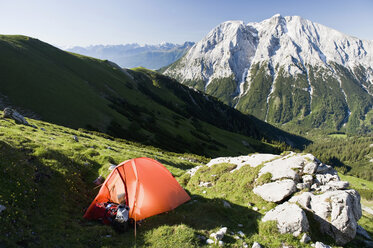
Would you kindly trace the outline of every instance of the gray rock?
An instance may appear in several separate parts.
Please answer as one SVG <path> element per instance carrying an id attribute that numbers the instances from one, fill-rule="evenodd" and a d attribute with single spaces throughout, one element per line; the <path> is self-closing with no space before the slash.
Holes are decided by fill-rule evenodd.
<path id="1" fill-rule="evenodd" d="M 311 190 L 316 191 L 320 191 L 321 189 L 317 183 L 314 183 L 313 185 L 312 183 Z"/>
<path id="2" fill-rule="evenodd" d="M 208 244 L 214 244 L 214 241 L 211 239 L 207 239 L 206 242 Z"/>
<path id="3" fill-rule="evenodd" d="M 320 231 L 332 237 L 338 245 L 343 245 L 351 241 L 355 237 L 358 225 L 357 221 L 361 218 L 362 214 L 360 200 L 360 196 L 356 190 L 337 190 L 335 191 L 329 191 L 319 195 L 314 195 L 308 192 L 306 192 L 300 195 L 292 197 L 289 201 L 298 203 L 303 207 L 313 212 L 315 220 L 317 220 L 320 224 Z"/>
<path id="4" fill-rule="evenodd" d="M 260 170 L 259 175 L 259 177 L 264 174 L 269 173 L 273 174 L 272 175 L 272 180 L 276 180 L 286 178 L 294 180 L 298 180 L 299 178 L 298 171 L 300 171 L 303 169 L 303 165 L 306 161 L 307 163 L 306 156 L 307 155 L 295 154 L 291 154 L 281 159 L 277 159 L 273 161 L 266 163 L 264 167 Z"/>
<path id="5" fill-rule="evenodd" d="M 303 232 L 307 232 L 309 229 L 309 224 L 305 213 L 300 207 L 295 204 L 290 203 L 286 202 L 277 206 L 273 209 L 268 212 L 262 219 L 263 222 L 270 221 L 276 221 L 279 232 L 283 234 L 286 233 L 290 233 L 296 236 L 300 235 Z"/>
<path id="6" fill-rule="evenodd" d="M 77 142 L 79 142 L 79 140 L 77 136 L 75 135 L 73 135 L 73 139 Z"/>
<path id="7" fill-rule="evenodd" d="M 319 166 L 317 168 L 316 173 L 319 174 L 330 174 L 337 175 L 337 173 L 333 168 L 332 166 L 324 164 L 319 164 Z"/>
<path id="8" fill-rule="evenodd" d="M 320 243 L 319 241 L 315 243 L 315 248 L 332 248 L 328 245 L 326 245 L 321 242 Z"/>
<path id="9" fill-rule="evenodd" d="M 43 131 L 45 131 L 47 130 L 43 128 L 39 128 Z"/>
<path id="10" fill-rule="evenodd" d="M 218 241 L 223 239 L 227 231 L 227 227 L 222 227 L 220 230 L 215 233 L 210 234 L 210 238 L 211 237 Z"/>
<path id="11" fill-rule="evenodd" d="M 311 175 L 305 175 L 301 177 L 303 178 L 302 179 L 303 183 L 308 184 L 311 186 L 313 182 L 313 176 Z"/>
<path id="12" fill-rule="evenodd" d="M 292 180 L 287 179 L 287 180 L 278 181 L 265 184 L 257 187 L 253 189 L 253 192 L 263 198 L 264 200 L 272 202 L 277 202 L 282 201 L 282 200 L 296 191 L 296 185 L 294 181 Z"/>
<path id="13" fill-rule="evenodd" d="M 308 174 L 313 175 L 317 170 L 318 166 L 318 162 L 314 161 L 313 161 L 311 162 L 310 162 L 304 165 L 303 170 L 303 174 Z"/>
<path id="14" fill-rule="evenodd" d="M 309 243 L 311 240 L 311 238 L 305 233 L 304 233 L 300 241 L 302 243 Z"/>
<path id="15" fill-rule="evenodd" d="M 29 124 L 22 115 L 15 110 L 9 107 L 8 107 L 4 109 L 3 116 L 4 118 L 8 118 L 12 119 L 18 124 L 29 125 Z"/>
<path id="16" fill-rule="evenodd" d="M 302 182 L 297 184 L 297 189 L 300 190 L 306 189 L 310 189 L 313 182 L 313 176 L 311 175 L 303 175 L 301 180 Z"/>
<path id="17" fill-rule="evenodd" d="M 338 190 L 347 189 L 349 186 L 349 182 L 345 181 L 332 181 L 326 184 L 326 186 L 327 186 L 332 190 Z"/>
<path id="18" fill-rule="evenodd" d="M 297 203 L 301 205 L 304 208 L 311 211 L 311 207 L 310 203 L 314 195 L 312 193 L 308 192 L 305 192 L 299 195 L 294 196 L 288 200 L 292 203 Z"/>
<path id="19" fill-rule="evenodd" d="M 310 187 L 310 185 L 305 183 L 297 183 L 296 186 L 296 188 L 300 191 L 304 189 L 309 189 Z"/>
<path id="20" fill-rule="evenodd" d="M 319 185 L 325 185 L 330 182 L 333 181 L 339 181 L 339 179 L 338 175 L 331 174 L 327 173 L 323 174 L 316 174 L 316 177 L 315 182 Z"/>
<path id="21" fill-rule="evenodd" d="M 254 242 L 252 246 L 252 248 L 262 248 L 262 247 L 258 242 Z"/>

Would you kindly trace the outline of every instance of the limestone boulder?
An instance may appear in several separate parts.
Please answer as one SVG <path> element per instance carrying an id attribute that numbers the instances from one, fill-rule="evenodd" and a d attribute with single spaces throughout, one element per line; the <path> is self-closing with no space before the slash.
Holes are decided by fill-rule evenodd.
<path id="1" fill-rule="evenodd" d="M 253 192 L 258 195 L 262 198 L 267 201 L 274 202 L 279 202 L 283 200 L 287 197 L 289 196 L 296 191 L 296 184 L 293 180 L 287 179 L 285 180 L 277 181 L 258 186 L 253 189 Z"/>
<path id="2" fill-rule="evenodd" d="M 291 154 L 289 155 L 284 157 L 267 163 L 266 162 L 264 166 L 260 171 L 258 177 L 262 175 L 267 173 L 271 173 L 272 175 L 272 180 L 277 180 L 287 178 L 287 179 L 298 180 L 299 176 L 298 172 L 303 170 L 303 166 L 306 161 L 305 155 L 298 154 L 294 155 L 295 154 Z"/>
<path id="3" fill-rule="evenodd" d="M 358 226 L 357 221 L 361 218 L 362 214 L 360 200 L 360 196 L 358 192 L 354 190 L 337 190 L 326 192 L 320 195 L 316 195 L 306 192 L 300 195 L 292 197 L 288 202 L 295 202 L 299 204 L 304 208 L 309 210 L 314 214 L 314 218 L 320 223 L 320 228 L 321 232 L 327 234 L 333 238 L 338 245 L 343 245 L 355 238 L 356 233 Z"/>
<path id="4" fill-rule="evenodd" d="M 299 235 L 303 232 L 307 232 L 309 229 L 309 224 L 305 213 L 298 205 L 287 202 L 285 202 L 266 213 L 266 215 L 262 219 L 263 222 L 270 221 L 272 220 L 277 222 L 277 226 L 280 233 L 284 234 L 285 233 L 290 233 L 297 237 Z"/>

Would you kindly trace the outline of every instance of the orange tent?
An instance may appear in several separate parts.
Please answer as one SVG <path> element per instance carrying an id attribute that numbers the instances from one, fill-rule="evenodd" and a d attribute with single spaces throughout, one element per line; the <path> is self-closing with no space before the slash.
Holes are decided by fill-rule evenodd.
<path id="1" fill-rule="evenodd" d="M 133 218 L 137 221 L 175 208 L 190 199 L 189 195 L 185 191 L 179 184 L 172 175 L 161 163 L 149 158 L 135 158 L 124 162 L 118 165 L 109 175 L 103 184 L 98 194 L 85 213 L 84 218 L 88 219 L 92 219 L 92 211 L 96 203 L 106 202 L 125 203 L 130 207 L 129 214 L 129 218 Z"/>

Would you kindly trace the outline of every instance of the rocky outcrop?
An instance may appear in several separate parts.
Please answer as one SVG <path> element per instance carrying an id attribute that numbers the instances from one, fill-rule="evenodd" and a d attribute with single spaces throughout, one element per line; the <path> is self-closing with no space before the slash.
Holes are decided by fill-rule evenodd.
<path id="1" fill-rule="evenodd" d="M 263 222 L 270 221 L 277 221 L 277 226 L 281 234 L 290 233 L 296 236 L 300 235 L 303 232 L 307 232 L 309 229 L 309 224 L 305 213 L 300 207 L 295 204 L 290 204 L 292 203 L 285 202 L 266 213 L 266 215 L 262 219 Z"/>
<path id="2" fill-rule="evenodd" d="M 238 166 L 233 170 L 231 172 L 238 170 L 242 167 L 248 165 L 252 167 L 256 167 L 264 162 L 266 162 L 270 161 L 274 159 L 280 158 L 280 156 L 279 155 L 267 154 L 254 154 L 246 156 L 230 157 L 219 157 L 211 160 L 207 165 L 209 167 L 215 164 L 226 163 L 234 164 Z"/>
<path id="3" fill-rule="evenodd" d="M 13 119 L 17 124 L 29 125 L 29 124 L 23 116 L 15 110 L 11 108 L 8 107 L 4 109 L 3 116 L 5 118 Z"/>
<path id="4" fill-rule="evenodd" d="M 362 214 L 360 200 L 360 196 L 357 191 L 348 188 L 350 183 L 341 181 L 337 173 L 331 166 L 323 164 L 310 154 L 301 154 L 291 153 L 271 161 L 264 164 L 259 173 L 258 178 L 262 175 L 269 173 L 271 174 L 271 181 L 254 188 L 253 192 L 265 200 L 272 202 L 282 202 L 292 196 L 289 201 L 284 203 L 267 213 L 263 220 L 266 221 L 270 219 L 278 221 L 278 227 L 280 232 L 289 232 L 294 234 L 295 231 L 290 227 L 294 226 L 293 216 L 296 212 L 295 210 L 286 216 L 286 207 L 293 208 L 294 203 L 298 204 L 304 209 L 313 214 L 313 218 L 320 223 L 320 231 L 330 236 L 335 240 L 337 244 L 343 245 L 354 239 L 358 225 L 357 222 L 360 218 Z M 299 192 L 296 196 L 292 194 Z"/>
<path id="5" fill-rule="evenodd" d="M 338 190 L 334 191 L 329 191 L 319 195 L 315 195 L 311 193 L 304 193 L 298 196 L 293 197 L 288 201 L 300 204 L 304 208 L 313 213 L 314 219 L 320 223 L 320 228 L 321 232 L 325 233 L 334 238 L 337 244 L 344 244 L 352 240 L 355 236 L 358 225 L 357 222 L 361 217 L 362 215 L 360 203 L 360 197 L 357 191 L 353 190 Z"/>
<path id="6" fill-rule="evenodd" d="M 317 166 L 315 157 L 310 154 L 304 155 L 292 153 L 282 158 L 274 160 L 265 164 L 265 165 L 260 171 L 258 176 L 260 177 L 263 174 L 268 173 L 272 173 L 272 180 L 277 180 L 285 178 L 290 179 L 297 181 L 299 180 L 300 174 L 303 174 L 303 169 L 305 164 L 311 164 Z M 309 171 L 313 171 L 308 167 L 312 166 L 307 166 L 305 174 Z"/>

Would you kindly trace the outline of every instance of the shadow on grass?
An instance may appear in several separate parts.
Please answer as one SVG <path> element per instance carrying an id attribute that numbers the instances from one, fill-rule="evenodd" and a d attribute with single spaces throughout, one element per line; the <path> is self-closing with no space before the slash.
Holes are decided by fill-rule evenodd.
<path id="1" fill-rule="evenodd" d="M 211 199 L 205 198 L 199 195 L 191 195 L 191 201 L 185 203 L 174 210 L 169 212 L 160 214 L 146 219 L 137 230 L 142 240 L 137 239 L 137 244 L 144 244 L 143 235 L 141 234 L 164 225 L 170 226 L 183 224 L 195 230 L 200 234 L 208 238 L 209 234 L 208 231 L 223 227 L 228 227 L 228 233 L 233 232 L 243 231 L 246 235 L 250 236 L 258 232 L 258 219 L 262 216 L 258 213 L 248 208 L 233 203 L 220 198 L 215 198 Z M 224 242 L 236 242 L 233 238 L 226 237 Z M 229 203 L 230 207 L 224 207 L 224 201 Z M 237 225 L 242 223 L 242 227 Z"/>
<path id="2" fill-rule="evenodd" d="M 83 209 L 87 207 L 99 190 L 93 190 L 92 180 L 97 176 L 99 164 L 93 161 L 89 161 L 90 167 L 88 168 L 63 154 L 57 151 L 46 148 L 40 156 L 34 156 L 33 149 L 13 147 L 4 141 L 0 141 L 0 170 L 2 174 L 0 182 L 0 203 L 7 208 L 1 213 L 2 225 L 0 225 L 0 237 L 8 237 L 4 240 L 0 238 L 0 247 L 63 247 L 67 246 L 72 247 L 77 246 L 80 235 L 85 232 L 82 222 Z"/>
<path id="3" fill-rule="evenodd" d="M 120 247 L 143 246 L 149 243 L 149 234 L 163 226 L 174 227 L 182 224 L 189 227 L 189 231 L 208 237 L 210 231 L 224 226 L 228 227 L 228 232 L 242 231 L 248 235 L 256 233 L 258 229 L 257 222 L 259 214 L 245 207 L 229 202 L 231 208 L 225 208 L 221 198 L 208 199 L 198 195 L 191 195 L 192 200 L 167 213 L 160 214 L 147 219 L 137 228 L 137 239 L 135 239 L 133 229 L 123 234 L 118 234 L 110 227 L 97 222 L 87 221 L 82 218 L 84 208 L 88 207 L 100 188 L 94 188 L 92 182 L 98 175 L 100 164 L 86 157 L 83 159 L 91 165 L 87 166 L 75 160 L 56 150 L 46 148 L 36 155 L 33 149 L 19 149 L 0 140 L 0 171 L 5 173 L 0 183 L 2 200 L 7 198 L 8 202 L 0 202 L 8 208 L 0 214 L 5 223 L 0 228 L 0 234 L 6 236 L 8 240 L 0 241 L 0 247 L 10 247 L 14 246 L 27 247 Z M 155 234 L 151 237 L 168 239 L 172 237 Z M 231 237 L 226 237 L 224 242 L 231 243 L 236 241 Z M 244 227 L 237 227 L 240 223 Z M 195 239 L 197 235 L 192 235 Z"/>

